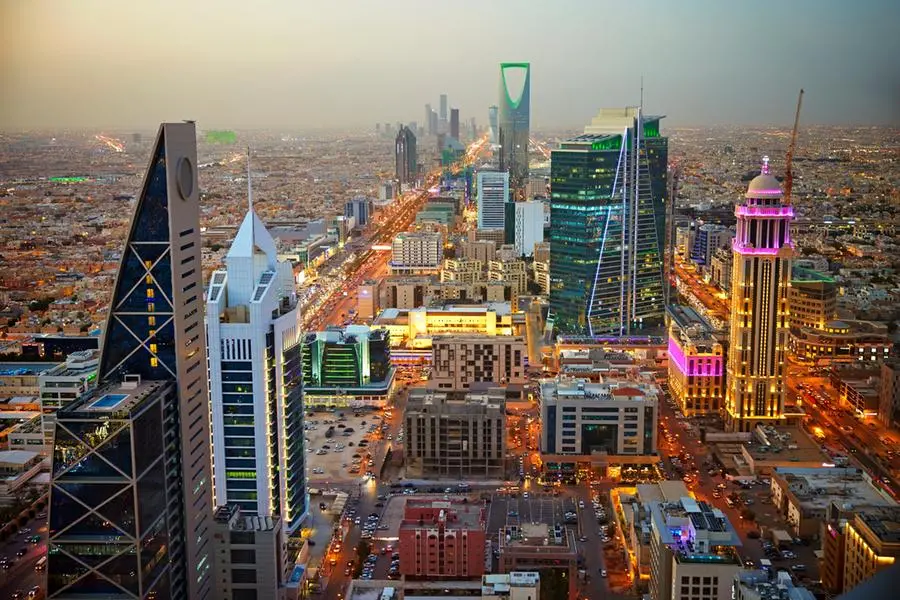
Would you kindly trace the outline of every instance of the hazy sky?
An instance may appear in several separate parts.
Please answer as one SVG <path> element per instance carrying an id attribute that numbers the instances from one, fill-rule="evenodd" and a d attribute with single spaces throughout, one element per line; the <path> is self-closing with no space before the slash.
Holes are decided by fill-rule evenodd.
<path id="1" fill-rule="evenodd" d="M 0 128 L 70 127 L 154 129 L 160 120 L 196 119 L 202 128 L 251 128 L 372 127 L 375 122 L 424 121 L 424 103 L 437 107 L 439 94 L 445 92 L 465 120 L 473 116 L 485 125 L 488 106 L 497 102 L 499 62 L 528 60 L 532 65 L 532 127 L 581 126 L 601 107 L 638 103 L 641 73 L 645 81 L 644 104 L 648 111 L 667 114 L 670 126 L 710 123 L 791 124 L 798 88 L 805 87 L 804 123 L 900 124 L 900 0 L 463 0 L 177 0 L 0 0 Z"/>

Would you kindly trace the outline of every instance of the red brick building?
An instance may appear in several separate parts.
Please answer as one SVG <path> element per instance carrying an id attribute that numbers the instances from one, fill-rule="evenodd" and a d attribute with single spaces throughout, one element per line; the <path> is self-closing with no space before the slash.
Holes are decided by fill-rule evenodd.
<path id="1" fill-rule="evenodd" d="M 411 578 L 442 579 L 480 578 L 485 572 L 486 534 L 484 530 L 484 513 L 481 506 L 467 504 L 457 501 L 408 500 L 399 533 L 400 573 Z"/>

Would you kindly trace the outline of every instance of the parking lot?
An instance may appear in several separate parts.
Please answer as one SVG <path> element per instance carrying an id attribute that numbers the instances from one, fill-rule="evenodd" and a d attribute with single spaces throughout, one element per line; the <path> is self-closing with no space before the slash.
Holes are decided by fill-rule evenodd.
<path id="1" fill-rule="evenodd" d="M 355 412 L 349 410 L 342 412 L 315 412 L 312 416 L 306 415 L 307 460 L 309 476 L 314 481 L 334 483 L 357 481 L 364 477 L 367 471 L 374 471 L 377 465 L 375 449 L 379 442 L 381 430 L 382 416 L 380 411 L 364 410 Z M 332 428 L 332 435 L 328 436 L 328 430 Z"/>

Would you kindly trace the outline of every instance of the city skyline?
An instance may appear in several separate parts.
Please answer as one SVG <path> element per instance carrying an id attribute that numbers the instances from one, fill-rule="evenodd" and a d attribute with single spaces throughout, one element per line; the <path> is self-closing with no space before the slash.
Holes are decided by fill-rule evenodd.
<path id="1" fill-rule="evenodd" d="M 634 105 L 641 101 L 641 75 L 644 83 L 643 101 L 647 111 L 668 115 L 672 126 L 733 123 L 782 124 L 796 88 L 803 86 L 809 93 L 803 119 L 810 124 L 897 124 L 900 120 L 897 98 L 900 85 L 890 58 L 900 53 L 900 44 L 888 29 L 900 14 L 900 8 L 879 0 L 852 7 L 837 3 L 794 2 L 787 10 L 771 1 L 732 7 L 699 1 L 674 7 L 645 4 L 623 7 L 608 4 L 572 2 L 573 11 L 517 4 L 517 29 L 481 36 L 482 29 L 514 7 L 510 2 L 491 3 L 482 19 L 465 21 L 471 35 L 480 39 L 479 56 L 460 62 L 458 53 L 427 43 L 429 28 L 421 26 L 430 12 L 408 2 L 396 2 L 392 12 L 362 5 L 346 11 L 340 5 L 308 13 L 302 6 L 274 3 L 275 10 L 246 14 L 233 3 L 217 4 L 215 12 L 195 4 L 191 9 L 192 34 L 157 46 L 155 37 L 170 12 L 157 5 L 114 7 L 98 2 L 82 2 L 76 7 L 39 2 L 4 7 L 3 66 L 0 70 L 0 128 L 84 127 L 133 128 L 167 119 L 190 118 L 210 127 L 249 128 L 370 128 L 374 122 L 413 120 L 427 101 L 447 93 L 463 115 L 482 115 L 496 100 L 496 64 L 510 59 L 531 62 L 533 70 L 532 119 L 535 127 L 576 127 L 603 106 Z M 627 64 L 605 62 L 595 68 L 598 50 L 592 30 L 598 19 L 605 23 L 604 47 L 617 48 L 649 34 L 652 42 L 638 44 Z M 403 27 L 418 52 L 403 54 L 374 35 L 380 24 Z M 551 51 L 541 43 L 552 30 L 566 31 L 566 43 Z M 449 28 L 475 4 L 466 2 L 441 22 Z M 166 60 L 166 69 L 152 69 L 156 60 Z M 753 74 L 766 74 L 763 87 Z M 761 31 L 765 31 L 766 44 L 758 44 Z"/>

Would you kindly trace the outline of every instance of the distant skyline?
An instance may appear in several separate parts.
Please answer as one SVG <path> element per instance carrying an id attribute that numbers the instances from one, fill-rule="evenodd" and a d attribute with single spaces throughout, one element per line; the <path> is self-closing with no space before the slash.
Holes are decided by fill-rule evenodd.
<path id="1" fill-rule="evenodd" d="M 152 129 L 161 121 L 196 120 L 201 128 L 251 129 L 374 128 L 375 123 L 421 122 L 424 104 L 435 106 L 444 92 L 465 122 L 474 116 L 480 126 L 487 126 L 489 105 L 496 104 L 500 63 L 507 60 L 532 63 L 532 128 L 581 128 L 600 108 L 638 104 L 643 74 L 645 111 L 667 115 L 665 126 L 791 124 L 799 87 L 806 88 L 802 121 L 807 124 L 900 125 L 900 39 L 895 30 L 900 18 L 900 4 L 894 0 L 760 0 L 740 3 L 709 0 L 611 2 L 607 1 L 457 0 L 450 4 L 403 0 L 377 2 L 261 0 L 253 3 L 228 0 L 148 1 L 81 0 L 77 2 L 0 0 L 0 129 L 57 128 Z"/>

